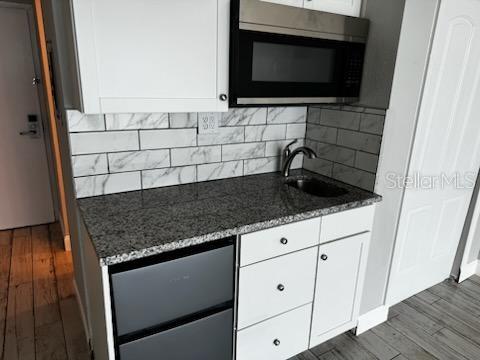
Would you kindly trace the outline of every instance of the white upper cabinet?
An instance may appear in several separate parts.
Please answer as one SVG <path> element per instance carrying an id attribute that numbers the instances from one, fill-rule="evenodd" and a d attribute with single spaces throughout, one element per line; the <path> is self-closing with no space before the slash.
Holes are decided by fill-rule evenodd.
<path id="1" fill-rule="evenodd" d="M 261 0 L 263 1 L 292 6 L 298 7 L 302 7 L 314 10 L 340 14 L 345 15 L 359 17 L 360 13 L 362 1 L 360 0 Z"/>
<path id="2" fill-rule="evenodd" d="M 310 9 L 328 12 L 357 17 L 360 16 L 361 5 L 362 1 L 360 0 L 304 0 L 304 7 Z"/>
<path id="3" fill-rule="evenodd" d="M 162 112 L 224 111 L 228 110 L 228 102 L 222 94 L 228 96 L 229 16 L 229 0 L 186 0 L 166 1 L 146 0 L 141 2 L 128 0 L 72 0 L 76 33 L 79 71 L 84 113 Z"/>

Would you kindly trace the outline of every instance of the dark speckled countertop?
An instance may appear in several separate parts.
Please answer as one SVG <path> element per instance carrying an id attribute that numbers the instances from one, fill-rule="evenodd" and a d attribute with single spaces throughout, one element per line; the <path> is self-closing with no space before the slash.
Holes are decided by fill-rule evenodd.
<path id="1" fill-rule="evenodd" d="M 313 196 L 286 185 L 280 173 L 272 173 L 138 191 L 81 199 L 78 202 L 85 223 L 101 265 L 111 265 L 223 238 L 228 236 L 246 233 L 288 223 L 368 205 L 382 200 L 379 195 L 303 170 L 292 171 L 292 175 L 305 174 L 349 190 L 347 194 L 334 198 L 325 198 Z"/>

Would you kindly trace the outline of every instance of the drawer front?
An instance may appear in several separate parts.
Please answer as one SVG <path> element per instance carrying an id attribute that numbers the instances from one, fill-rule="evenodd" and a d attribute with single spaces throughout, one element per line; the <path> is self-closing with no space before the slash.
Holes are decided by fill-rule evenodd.
<path id="1" fill-rule="evenodd" d="M 165 323 L 212 307 L 233 300 L 234 250 L 232 245 L 216 249 L 161 263 L 120 273 L 112 274 L 112 285 L 118 336 Z"/>
<path id="2" fill-rule="evenodd" d="M 320 222 L 320 218 L 316 218 L 308 220 L 280 226 L 244 235 L 241 238 L 241 250 L 240 265 L 243 266 L 299 250 L 319 244 Z"/>
<path id="3" fill-rule="evenodd" d="M 311 304 L 309 304 L 281 315 L 240 331 L 237 334 L 237 360 L 284 360 L 304 351 L 308 348 L 308 342 L 310 326 L 311 310 Z"/>
<path id="4" fill-rule="evenodd" d="M 128 343 L 120 345 L 120 360 L 197 360 L 201 359 L 218 360 L 222 360 L 231 359 L 233 351 L 232 345 L 233 341 L 233 311 L 230 309 L 211 316 L 150 336 Z"/>
<path id="5" fill-rule="evenodd" d="M 320 241 L 322 243 L 367 231 L 371 231 L 375 209 L 375 205 L 370 205 L 370 206 L 349 210 L 334 214 L 328 215 L 322 218 Z"/>
<path id="6" fill-rule="evenodd" d="M 315 247 L 248 266 L 240 269 L 239 281 L 238 314 L 238 328 L 241 329 L 282 313 L 299 306 L 312 302 L 313 300 L 318 248 Z"/>

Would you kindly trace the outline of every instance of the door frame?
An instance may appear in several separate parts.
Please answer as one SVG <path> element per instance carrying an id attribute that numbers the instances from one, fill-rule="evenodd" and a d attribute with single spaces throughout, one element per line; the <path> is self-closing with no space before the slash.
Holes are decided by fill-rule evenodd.
<path id="1" fill-rule="evenodd" d="M 33 4 L 12 2 L 8 1 L 0 0 L 0 7 L 18 8 L 23 9 L 27 12 L 35 75 L 40 79 L 40 83 L 37 87 L 37 91 L 40 108 L 40 119 L 43 130 L 43 137 L 45 145 L 53 207 L 55 220 L 60 220 L 64 238 L 64 247 L 66 251 L 71 251 L 70 236 L 70 226 L 68 222 L 68 217 L 61 162 L 61 157 L 52 91 L 52 81 L 49 70 L 48 58 L 41 0 L 34 0 Z"/>

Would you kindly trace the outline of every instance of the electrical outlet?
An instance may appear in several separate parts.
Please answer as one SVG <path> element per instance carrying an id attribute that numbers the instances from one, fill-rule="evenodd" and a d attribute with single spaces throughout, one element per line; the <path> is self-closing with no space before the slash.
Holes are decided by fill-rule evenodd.
<path id="1" fill-rule="evenodd" d="M 218 133 L 219 124 L 221 113 L 210 112 L 208 113 L 199 113 L 198 118 L 198 132 L 199 134 Z"/>

